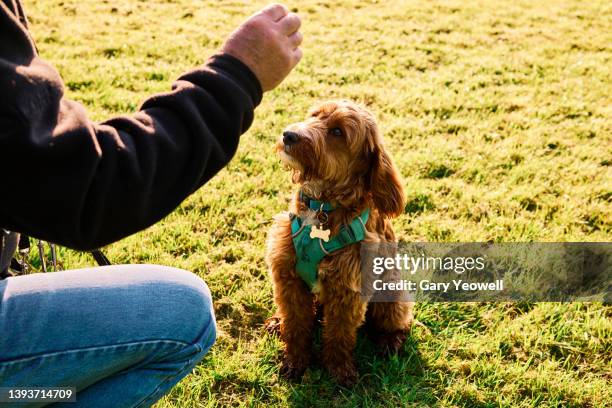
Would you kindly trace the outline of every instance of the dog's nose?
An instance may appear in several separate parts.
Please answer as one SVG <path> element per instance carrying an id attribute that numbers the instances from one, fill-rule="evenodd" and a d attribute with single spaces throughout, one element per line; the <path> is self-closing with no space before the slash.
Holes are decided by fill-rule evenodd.
<path id="1" fill-rule="evenodd" d="M 297 133 L 289 131 L 285 131 L 284 133 L 283 131 L 283 143 L 286 145 L 292 145 L 298 142 L 299 135 Z"/>

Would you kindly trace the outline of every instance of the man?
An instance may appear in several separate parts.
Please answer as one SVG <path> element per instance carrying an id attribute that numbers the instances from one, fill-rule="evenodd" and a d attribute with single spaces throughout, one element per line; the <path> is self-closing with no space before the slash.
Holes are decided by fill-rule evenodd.
<path id="1" fill-rule="evenodd" d="M 0 179 L 0 226 L 83 251 L 105 245 L 156 223 L 225 166 L 235 152 L 240 136 L 250 125 L 263 93 L 276 87 L 301 59 L 300 18 L 279 4 L 266 7 L 235 30 L 221 50 L 204 65 L 178 78 L 170 92 L 150 97 L 132 117 L 117 117 L 100 124 L 91 122 L 82 106 L 63 97 L 62 82 L 57 72 L 38 56 L 19 0 L 0 0 L 0 162 L 3 170 Z M 120 407 L 149 406 L 166 393 L 199 362 L 215 341 L 215 323 L 210 294 L 204 282 L 191 273 L 167 267 L 147 265 L 127 265 L 6 278 L 0 282 L 0 387 L 68 386 L 77 388 L 77 407 Z"/>

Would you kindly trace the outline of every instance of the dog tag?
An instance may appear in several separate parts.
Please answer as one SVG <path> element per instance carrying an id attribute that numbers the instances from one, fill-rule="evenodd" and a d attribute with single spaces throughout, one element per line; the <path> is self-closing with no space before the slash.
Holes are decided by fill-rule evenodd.
<path id="1" fill-rule="evenodd" d="M 330 234 L 330 230 L 328 229 L 324 229 L 316 227 L 318 226 L 313 225 L 310 234 L 310 238 L 312 239 L 319 238 L 323 240 L 324 242 L 328 242 L 329 240 Z"/>
<path id="2" fill-rule="evenodd" d="M 328 221 L 328 214 L 322 211 L 319 211 L 317 214 L 317 218 L 321 225 L 325 225 Z"/>

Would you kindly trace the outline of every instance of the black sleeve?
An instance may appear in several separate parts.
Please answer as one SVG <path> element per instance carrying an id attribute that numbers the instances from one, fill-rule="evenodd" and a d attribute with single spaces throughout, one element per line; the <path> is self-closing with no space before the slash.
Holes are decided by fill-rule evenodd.
<path id="1" fill-rule="evenodd" d="M 228 55 L 215 55 L 204 66 L 180 77 L 168 93 L 156 95 L 145 101 L 134 116 L 114 118 L 100 124 L 92 123 L 81 105 L 63 98 L 63 85 L 57 72 L 37 56 L 24 28 L 0 6 L 0 226 L 77 249 L 90 249 L 110 243 L 149 226 L 168 214 L 188 196 L 218 172 L 234 156 L 240 136 L 252 123 L 254 110 L 261 100 L 262 92 L 257 78 L 242 62 Z"/>

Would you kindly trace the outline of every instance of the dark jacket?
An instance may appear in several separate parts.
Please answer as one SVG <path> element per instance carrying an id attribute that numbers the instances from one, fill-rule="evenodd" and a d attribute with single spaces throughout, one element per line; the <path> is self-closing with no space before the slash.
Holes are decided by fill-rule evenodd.
<path id="1" fill-rule="evenodd" d="M 214 56 L 203 66 L 183 75 L 174 83 L 171 91 L 148 98 L 135 115 L 118 117 L 99 124 L 90 121 L 82 105 L 64 98 L 62 81 L 57 71 L 38 56 L 18 0 L 0 0 L 0 193 L 0 226 L 76 249 L 90 249 L 110 243 L 153 224 L 176 208 L 182 201 L 216 174 L 234 156 L 240 136 L 252 123 L 254 109 L 262 99 L 262 90 L 256 77 L 241 61 L 224 54 Z"/>

